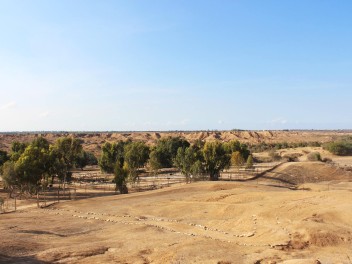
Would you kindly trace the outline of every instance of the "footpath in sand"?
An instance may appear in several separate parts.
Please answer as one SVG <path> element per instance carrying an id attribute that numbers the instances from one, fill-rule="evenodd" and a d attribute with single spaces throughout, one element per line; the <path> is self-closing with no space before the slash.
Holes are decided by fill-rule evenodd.
<path id="1" fill-rule="evenodd" d="M 252 182 L 243 183 L 225 182 L 200 182 L 191 184 L 142 193 L 88 199 L 63 203 L 43 209 L 28 209 L 12 213 L 0 215 L 0 262 L 5 263 L 320 263 L 351 263 L 352 259 L 352 184 L 348 182 L 332 184 L 328 189 L 326 184 L 312 183 L 304 190 L 294 190 L 263 185 Z"/>

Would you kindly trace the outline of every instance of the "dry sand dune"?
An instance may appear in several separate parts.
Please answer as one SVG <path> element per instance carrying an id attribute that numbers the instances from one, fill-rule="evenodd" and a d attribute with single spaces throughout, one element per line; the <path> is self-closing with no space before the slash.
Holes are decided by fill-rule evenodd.
<path id="1" fill-rule="evenodd" d="M 311 184 L 310 190 L 293 190 L 262 185 L 255 182 L 238 183 L 230 182 L 201 182 L 142 193 L 98 198 L 61 203 L 46 209 L 32 209 L 0 216 L 0 260 L 4 263 L 39 263 L 43 262 L 50 263 L 320 263 L 351 263 L 352 255 L 352 204 L 352 183 L 345 182 L 342 189 L 324 188 L 319 183 Z M 277 170 L 286 171 L 286 167 Z"/>
<path id="2" fill-rule="evenodd" d="M 83 139 L 85 149 L 92 151 L 98 154 L 100 153 L 100 148 L 103 143 L 108 141 L 127 140 L 138 140 L 146 142 L 148 144 L 154 144 L 158 139 L 169 136 L 180 136 L 186 138 L 188 141 L 193 142 L 198 139 L 207 141 L 216 140 L 226 141 L 235 140 L 239 140 L 245 143 L 256 143 L 265 142 L 269 143 L 278 142 L 298 142 L 305 141 L 309 142 L 316 141 L 325 142 L 330 141 L 338 136 L 352 135 L 352 132 L 346 131 L 201 131 L 197 132 L 130 132 L 98 133 L 40 133 L 24 133 L 0 134 L 0 149 L 9 150 L 10 146 L 13 141 L 29 142 L 40 135 L 53 142 L 58 138 L 64 136 L 72 136 Z"/>

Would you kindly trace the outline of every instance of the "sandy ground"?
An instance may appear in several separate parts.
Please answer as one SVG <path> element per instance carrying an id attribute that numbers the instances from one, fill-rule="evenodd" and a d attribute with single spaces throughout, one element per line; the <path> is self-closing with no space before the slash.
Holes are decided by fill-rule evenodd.
<path id="1" fill-rule="evenodd" d="M 43 209 L 28 209 L 12 213 L 0 215 L 0 262 L 5 263 L 238 263 L 320 263 L 351 263 L 352 259 L 352 183 L 347 181 L 331 183 L 328 189 L 326 183 L 306 183 L 306 188 L 298 190 L 268 186 L 253 181 L 240 183 L 236 182 L 202 182 L 141 193 L 103 197 L 62 203 Z"/>

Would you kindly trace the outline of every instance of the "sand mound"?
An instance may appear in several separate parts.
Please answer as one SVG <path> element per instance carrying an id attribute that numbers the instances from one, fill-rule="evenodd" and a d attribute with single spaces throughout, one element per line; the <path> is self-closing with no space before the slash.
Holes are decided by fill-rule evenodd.
<path id="1" fill-rule="evenodd" d="M 285 183 L 289 185 L 297 185 L 305 183 L 315 183 L 324 181 L 343 180 L 347 181 L 352 180 L 352 174 L 341 169 L 336 167 L 330 166 L 324 163 L 320 162 L 295 162 L 291 163 L 285 163 L 278 167 L 272 171 L 268 172 L 263 175 L 262 179 L 266 179 L 275 181 Z"/>

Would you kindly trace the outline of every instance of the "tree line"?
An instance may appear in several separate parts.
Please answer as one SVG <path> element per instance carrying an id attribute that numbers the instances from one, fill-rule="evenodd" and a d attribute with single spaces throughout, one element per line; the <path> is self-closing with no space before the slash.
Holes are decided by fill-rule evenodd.
<path id="1" fill-rule="evenodd" d="M 106 142 L 101 148 L 100 159 L 96 158 L 93 153 L 83 150 L 83 140 L 70 137 L 59 138 L 54 144 L 50 144 L 44 137 L 38 137 L 30 143 L 12 142 L 10 155 L 4 151 L 0 151 L 0 167 L 4 184 L 11 194 L 15 189 L 32 194 L 54 182 L 55 177 L 65 187 L 66 182 L 71 180 L 72 168 L 82 168 L 88 165 L 98 165 L 103 173 L 114 173 L 114 181 L 120 193 L 128 193 L 127 182 L 137 182 L 142 171 L 147 170 L 156 174 L 163 168 L 176 168 L 186 177 L 187 181 L 205 174 L 209 175 L 210 180 L 218 180 L 220 172 L 231 165 L 240 166 L 247 163 L 247 167 L 253 166 L 253 159 L 247 146 L 237 141 L 223 143 L 219 141 L 205 142 L 198 140 L 192 144 L 181 137 L 167 137 L 158 140 L 154 146 L 149 146 L 143 142 L 137 141 L 128 141 Z"/>
<path id="2" fill-rule="evenodd" d="M 150 147 L 143 142 L 121 141 L 112 143 L 106 142 L 102 147 L 101 156 L 99 160 L 99 166 L 103 172 L 114 173 L 116 186 L 120 193 L 128 193 L 127 182 L 134 182 L 138 181 L 141 169 L 147 167 L 151 172 L 158 173 L 160 169 L 175 167 L 185 176 L 187 181 L 192 177 L 197 177 L 205 174 L 209 175 L 210 180 L 218 180 L 221 171 L 228 167 L 232 164 L 238 166 L 243 165 L 246 160 L 249 167 L 253 166 L 253 159 L 246 145 L 236 141 L 222 143 L 218 141 L 210 142 L 205 142 L 198 140 L 192 144 L 183 138 L 179 137 L 168 137 L 158 140 L 155 145 Z"/>

